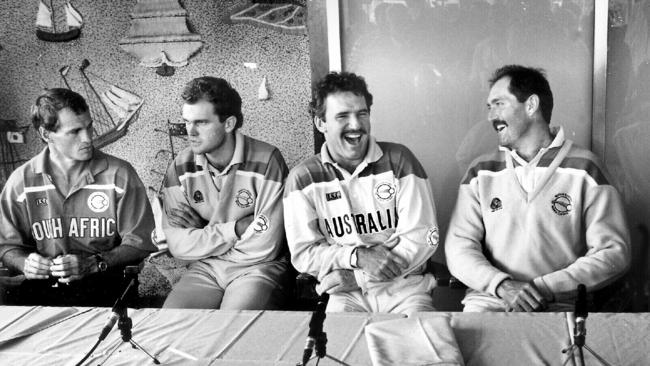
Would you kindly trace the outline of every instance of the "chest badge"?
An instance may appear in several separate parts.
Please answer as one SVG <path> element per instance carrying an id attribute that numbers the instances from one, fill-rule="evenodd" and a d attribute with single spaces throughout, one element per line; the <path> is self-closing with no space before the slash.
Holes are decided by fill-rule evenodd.
<path id="1" fill-rule="evenodd" d="M 392 200 L 396 193 L 395 185 L 391 183 L 387 182 L 383 182 L 376 185 L 374 191 L 375 198 L 380 201 L 386 202 Z"/>
<path id="2" fill-rule="evenodd" d="M 253 196 L 251 192 L 246 189 L 242 189 L 237 192 L 235 199 L 235 203 L 241 208 L 248 208 L 252 206 L 254 202 Z"/>
<path id="3" fill-rule="evenodd" d="M 493 212 L 503 209 L 502 202 L 498 197 L 494 197 L 496 198 L 493 198 L 490 204 L 490 208 L 492 212 Z"/>
<path id="4" fill-rule="evenodd" d="M 195 203 L 200 203 L 204 202 L 204 198 L 202 192 L 198 190 L 196 191 L 195 191 L 193 195 L 193 199 Z"/>
<path id="5" fill-rule="evenodd" d="M 90 210 L 96 213 L 100 213 L 104 212 L 108 209 L 109 205 L 109 199 L 107 195 L 103 192 L 94 192 L 89 195 L 87 200 L 87 204 Z"/>
<path id="6" fill-rule="evenodd" d="M 571 197 L 565 193 L 559 193 L 561 194 L 556 194 L 554 198 L 551 202 L 551 207 L 553 211 L 557 214 L 561 216 L 569 214 L 573 210 L 572 201 Z"/>

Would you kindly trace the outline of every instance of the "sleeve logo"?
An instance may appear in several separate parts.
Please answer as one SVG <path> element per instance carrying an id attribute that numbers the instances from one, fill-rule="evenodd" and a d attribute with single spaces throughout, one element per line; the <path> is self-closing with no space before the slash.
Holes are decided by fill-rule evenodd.
<path id="1" fill-rule="evenodd" d="M 109 207 L 109 199 L 107 195 L 103 192 L 94 192 L 89 195 L 87 202 L 88 206 L 90 210 L 96 213 L 101 213 L 106 211 Z"/>
<path id="2" fill-rule="evenodd" d="M 374 190 L 375 196 L 379 201 L 385 201 L 383 202 L 390 201 L 395 196 L 396 190 L 394 184 L 387 182 L 383 182 L 376 185 Z"/>
<path id="3" fill-rule="evenodd" d="M 257 218 L 254 225 L 254 231 L 259 234 L 264 232 L 268 230 L 269 229 L 269 225 L 270 223 L 268 218 L 264 215 L 260 214 Z"/>
<path id="4" fill-rule="evenodd" d="M 428 245 L 436 249 L 439 243 L 439 239 L 438 228 L 436 227 L 432 227 L 427 231 L 426 236 L 426 241 Z"/>
<path id="5" fill-rule="evenodd" d="M 553 211 L 557 214 L 561 216 L 569 214 L 573 210 L 572 201 L 571 197 L 565 193 L 560 193 L 555 196 L 551 203 L 551 207 Z"/>
<path id="6" fill-rule="evenodd" d="M 254 202 L 254 199 L 252 194 L 249 190 L 245 189 L 242 189 L 237 192 L 237 194 L 235 198 L 235 203 L 241 208 L 248 208 L 252 206 Z"/>

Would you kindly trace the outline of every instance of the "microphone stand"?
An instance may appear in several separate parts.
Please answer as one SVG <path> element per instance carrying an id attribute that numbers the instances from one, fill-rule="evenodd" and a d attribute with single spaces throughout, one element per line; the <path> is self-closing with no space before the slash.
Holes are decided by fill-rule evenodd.
<path id="1" fill-rule="evenodd" d="M 136 266 L 134 271 L 131 265 L 125 268 L 124 274 L 125 278 L 129 280 L 128 284 L 120 297 L 116 301 L 112 310 L 113 314 L 118 316 L 118 327 L 120 330 L 123 342 L 129 342 L 134 349 L 139 349 L 152 359 L 154 364 L 160 364 L 159 360 L 148 352 L 132 339 L 132 319 L 128 316 L 125 301 L 132 287 L 135 285 L 138 271 Z M 97 341 L 92 348 L 76 366 L 80 366 L 106 337 L 108 333 L 115 323 L 113 318 L 111 323 L 102 332 Z"/>
<path id="2" fill-rule="evenodd" d="M 309 331 L 303 355 L 302 362 L 298 362 L 295 366 L 305 366 L 316 357 L 316 366 L 317 366 L 322 358 L 327 358 L 341 365 L 350 366 L 350 365 L 326 353 L 327 335 L 323 330 L 323 326 L 326 315 L 325 311 L 329 297 L 328 293 L 323 293 L 318 299 L 316 309 L 313 313 L 309 325 Z M 312 357 L 312 352 L 316 355 Z"/>
<path id="3" fill-rule="evenodd" d="M 154 356 L 149 353 L 134 340 L 132 338 L 132 321 L 127 312 L 127 308 L 123 301 L 136 282 L 136 277 L 130 272 L 130 280 L 122 296 L 116 301 L 115 307 L 119 316 L 118 324 L 123 342 L 129 342 L 133 349 L 138 349 L 143 352 L 152 359 L 154 364 L 160 364 L 160 361 Z"/>
<path id="4" fill-rule="evenodd" d="M 593 355 L 603 366 L 612 366 L 592 349 L 586 345 L 586 319 L 588 315 L 587 310 L 586 289 L 585 285 L 581 284 L 578 287 L 578 296 L 576 300 L 576 307 L 574 323 L 573 343 L 566 348 L 562 350 L 562 353 L 567 353 L 567 357 L 563 365 L 564 366 L 573 358 L 575 352 L 577 351 L 580 366 L 585 366 L 583 348 Z"/>

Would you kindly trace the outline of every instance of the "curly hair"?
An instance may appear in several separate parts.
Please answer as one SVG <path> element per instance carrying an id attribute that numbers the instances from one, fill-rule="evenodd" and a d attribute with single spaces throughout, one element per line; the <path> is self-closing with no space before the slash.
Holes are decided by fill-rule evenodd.
<path id="1" fill-rule="evenodd" d="M 68 108 L 78 115 L 89 111 L 89 107 L 83 97 L 79 94 L 69 89 L 63 88 L 54 88 L 50 89 L 45 89 L 42 94 L 38 96 L 34 104 L 31 108 L 31 119 L 33 126 L 38 132 L 40 126 L 49 131 L 56 131 L 59 126 L 59 122 L 58 113 L 63 109 Z"/>
<path id="2" fill-rule="evenodd" d="M 553 104 L 553 95 L 551 91 L 550 86 L 543 69 L 527 67 L 519 65 L 506 65 L 496 70 L 489 81 L 490 88 L 499 80 L 505 77 L 510 77 L 509 90 L 517 99 L 521 104 L 533 94 L 538 96 L 540 100 L 540 108 L 543 119 L 550 124 L 552 114 Z"/>
<path id="3" fill-rule="evenodd" d="M 325 121 L 326 108 L 325 103 L 326 98 L 331 94 L 341 92 L 351 92 L 356 95 L 365 97 L 364 98 L 369 112 L 373 102 L 373 96 L 368 90 L 366 82 L 364 78 L 353 73 L 347 72 L 330 72 L 319 81 L 314 88 L 313 93 L 313 98 L 310 104 L 310 109 L 313 115 Z"/>
<path id="4" fill-rule="evenodd" d="M 184 88 L 181 95 L 182 99 L 188 104 L 194 104 L 202 100 L 206 101 L 213 104 L 215 114 L 219 117 L 219 121 L 224 122 L 229 116 L 235 116 L 236 120 L 235 130 L 241 127 L 243 123 L 242 102 L 240 95 L 225 79 L 208 76 L 192 79 Z"/>

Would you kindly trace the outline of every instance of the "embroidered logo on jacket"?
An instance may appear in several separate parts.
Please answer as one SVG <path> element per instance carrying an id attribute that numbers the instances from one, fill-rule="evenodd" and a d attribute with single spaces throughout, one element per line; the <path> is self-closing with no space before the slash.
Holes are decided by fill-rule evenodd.
<path id="1" fill-rule="evenodd" d="M 332 192 L 326 193 L 326 201 L 331 201 L 339 199 L 341 199 L 341 192 L 339 191 L 335 191 L 337 192 Z"/>
<path id="2" fill-rule="evenodd" d="M 375 196 L 378 200 L 383 201 L 390 201 L 395 195 L 396 191 L 395 186 L 391 183 L 383 182 L 376 185 L 374 190 Z"/>
<path id="3" fill-rule="evenodd" d="M 254 230 L 257 233 L 262 233 L 268 230 L 269 228 L 269 219 L 264 215 L 259 215 L 255 223 Z"/>
<path id="4" fill-rule="evenodd" d="M 564 193 L 560 193 L 555 196 L 551 203 L 551 207 L 556 214 L 561 215 L 566 215 L 570 213 L 573 209 L 572 204 L 572 199 L 568 194 Z"/>
<path id="5" fill-rule="evenodd" d="M 47 198 L 43 197 L 41 198 L 37 198 L 35 201 L 36 206 L 47 206 L 48 204 Z"/>
<path id="6" fill-rule="evenodd" d="M 200 203 L 204 202 L 204 198 L 202 192 L 198 190 L 196 190 L 193 195 L 193 199 L 195 203 Z"/>
<path id="7" fill-rule="evenodd" d="M 104 212 L 108 209 L 109 205 L 109 198 L 105 193 L 101 192 L 94 192 L 89 195 L 87 200 L 87 204 L 90 210 L 96 213 Z"/>
<path id="8" fill-rule="evenodd" d="M 490 208 L 492 212 L 503 209 L 501 200 L 497 197 L 496 197 L 494 198 L 493 198 L 490 204 Z"/>
<path id="9" fill-rule="evenodd" d="M 247 208 L 251 207 L 254 201 L 252 193 L 246 189 L 242 189 L 237 192 L 237 194 L 235 198 L 235 203 L 241 208 Z"/>
<path id="10" fill-rule="evenodd" d="M 437 248 L 439 241 L 438 227 L 431 227 L 427 232 L 426 237 L 426 241 L 428 245 L 434 248 Z"/>

